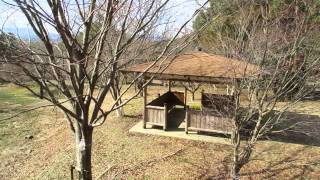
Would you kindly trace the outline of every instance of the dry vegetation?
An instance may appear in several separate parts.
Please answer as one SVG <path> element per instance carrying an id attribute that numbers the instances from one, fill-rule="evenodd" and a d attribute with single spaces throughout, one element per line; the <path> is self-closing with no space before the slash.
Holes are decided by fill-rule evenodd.
<path id="1" fill-rule="evenodd" d="M 93 169 L 95 177 L 102 175 L 100 179 L 107 179 L 116 176 L 120 179 L 205 179 L 211 177 L 215 179 L 224 179 L 229 170 L 231 146 L 163 137 L 142 135 L 129 133 L 128 130 L 141 119 L 142 111 L 142 98 L 137 98 L 125 107 L 126 117 L 120 119 L 113 115 L 109 117 L 105 125 L 97 129 L 94 134 Z M 69 179 L 69 167 L 73 159 L 73 140 L 62 115 L 52 108 L 35 111 L 16 118 L 0 122 L 0 147 L 1 151 L 0 158 L 0 179 Z M 258 144 L 252 161 L 242 170 L 243 179 L 317 179 L 320 175 L 320 142 L 314 138 L 304 137 L 293 143 L 287 143 L 296 141 L 293 137 L 281 138 L 282 134 L 276 141 L 262 141 Z M 4 117 L 11 113 L 35 106 L 40 103 L 44 103 L 34 98 L 24 90 L 13 86 L 2 86 L 0 90 L 0 117 Z M 318 122 L 320 121 L 319 101 L 300 102 L 294 110 L 298 117 L 303 119 L 312 118 Z M 150 93 L 156 95 L 159 91 L 159 87 L 150 87 Z M 29 135 L 34 135 L 33 139 L 24 139 Z"/>

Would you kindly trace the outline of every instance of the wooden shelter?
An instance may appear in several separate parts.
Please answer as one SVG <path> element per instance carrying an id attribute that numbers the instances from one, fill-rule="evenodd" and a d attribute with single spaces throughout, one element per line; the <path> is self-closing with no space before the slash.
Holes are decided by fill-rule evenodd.
<path id="1" fill-rule="evenodd" d="M 244 62 L 236 59 L 232 59 L 217 55 L 212 55 L 201 52 L 179 55 L 172 60 L 168 59 L 164 59 L 154 63 L 153 61 L 132 66 L 122 70 L 122 73 L 142 73 L 145 79 L 151 78 L 161 80 L 175 81 L 192 82 L 203 82 L 211 84 L 231 84 L 238 81 L 238 79 L 254 77 L 259 73 L 259 68 L 255 65 Z M 234 105 L 234 97 L 229 95 L 205 94 L 203 92 L 202 97 L 201 110 L 194 110 L 186 107 L 187 96 L 187 91 L 185 88 L 185 92 L 171 92 L 170 82 L 169 85 L 169 91 L 147 104 L 147 87 L 144 88 L 144 129 L 147 124 L 162 126 L 165 131 L 167 129 L 168 119 L 168 115 L 173 108 L 177 105 L 181 105 L 185 107 L 186 111 L 185 110 L 186 133 L 190 130 L 201 131 L 225 133 L 230 133 L 233 116 L 229 113 L 232 109 Z"/>

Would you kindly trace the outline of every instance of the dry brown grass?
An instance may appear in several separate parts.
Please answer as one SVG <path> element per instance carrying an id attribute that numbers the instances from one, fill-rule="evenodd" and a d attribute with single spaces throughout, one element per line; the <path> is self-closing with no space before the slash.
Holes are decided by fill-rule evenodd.
<path id="1" fill-rule="evenodd" d="M 216 179 L 224 179 L 228 172 L 230 161 L 230 146 L 162 137 L 131 134 L 127 131 L 139 121 L 142 110 L 142 98 L 137 98 L 124 108 L 129 117 L 119 118 L 112 115 L 102 127 L 97 128 L 94 134 L 93 154 L 94 174 L 96 178 L 106 171 L 102 179 L 106 179 L 118 175 L 119 179 Z M 7 146 L 1 146 L 0 164 L 0 179 L 69 179 L 69 167 L 73 159 L 73 139 L 61 115 L 50 109 L 37 111 L 38 116 L 29 116 L 28 120 L 31 124 L 29 133 L 34 133 L 34 139 L 26 140 L 20 135 Z M 320 175 L 320 145 L 311 145 L 288 143 L 277 141 L 262 141 L 257 145 L 253 159 L 243 170 L 244 179 L 318 179 Z M 305 111 L 320 116 L 316 110 L 320 102 L 302 102 L 294 111 L 301 113 Z M 156 95 L 160 87 L 152 87 L 149 92 Z M 1 137 L 5 131 L 1 125 Z M 19 127 L 14 130 L 19 132 Z M 162 87 L 160 91 L 166 91 Z M 19 120 L 25 120 L 22 116 Z"/>

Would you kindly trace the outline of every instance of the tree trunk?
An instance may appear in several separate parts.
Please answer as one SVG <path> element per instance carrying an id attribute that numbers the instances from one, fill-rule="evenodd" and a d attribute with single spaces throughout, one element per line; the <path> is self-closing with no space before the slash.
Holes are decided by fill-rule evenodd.
<path id="1" fill-rule="evenodd" d="M 116 110 L 117 117 L 123 117 L 124 116 L 123 107 L 121 107 Z"/>
<path id="2" fill-rule="evenodd" d="M 234 128 L 231 139 L 232 140 L 233 148 L 233 163 L 231 171 L 231 178 L 234 180 L 239 180 L 240 178 L 240 171 L 241 167 L 239 161 L 240 157 L 239 159 L 240 150 L 239 152 L 240 144 L 240 135 L 238 126 Z"/>
<path id="3" fill-rule="evenodd" d="M 119 84 L 119 78 L 115 79 L 113 84 L 112 85 L 112 89 L 111 94 L 114 100 L 117 101 L 115 105 L 117 106 L 115 107 L 117 107 L 122 104 L 122 101 L 120 96 L 121 92 Z M 117 117 L 123 117 L 124 113 L 123 108 L 121 107 L 117 109 L 116 110 Z M 118 101 L 119 96 L 120 98 Z"/>
<path id="4" fill-rule="evenodd" d="M 192 92 L 192 101 L 196 100 L 195 99 L 195 92 Z"/>
<path id="5" fill-rule="evenodd" d="M 116 113 L 117 117 L 123 117 L 124 116 L 124 112 L 123 107 L 119 107 L 121 108 L 116 109 Z M 120 96 L 117 96 L 121 93 L 119 92 L 115 92 L 114 99 L 117 100 L 117 98 Z M 118 106 L 122 104 L 122 102 L 121 97 L 120 99 L 116 104 L 116 106 Z"/>
<path id="6" fill-rule="evenodd" d="M 240 169 L 241 169 L 238 164 L 238 163 L 234 161 L 233 166 L 232 164 L 231 177 L 233 180 L 240 180 Z"/>
<path id="7" fill-rule="evenodd" d="M 241 125 L 241 119 L 239 119 L 239 113 L 238 115 L 240 104 L 240 91 L 235 91 L 234 97 L 236 98 L 234 116 L 233 123 L 233 127 L 231 139 L 231 142 L 233 146 L 233 162 L 231 172 L 231 178 L 234 180 L 239 180 L 240 178 L 240 171 L 243 165 L 243 163 L 240 151 L 241 139 L 240 131 Z M 234 87 L 238 89 L 239 89 L 239 85 L 237 82 Z"/>
<path id="8" fill-rule="evenodd" d="M 93 128 L 88 126 L 84 127 L 82 127 L 78 122 L 75 128 L 75 139 L 76 143 L 75 147 L 76 153 L 75 151 L 76 159 L 76 163 L 75 168 L 78 172 L 78 179 L 81 180 L 92 180 L 92 166 L 91 162 L 92 142 Z"/>
<path id="9" fill-rule="evenodd" d="M 239 180 L 240 178 L 240 171 L 244 165 L 248 163 L 252 153 L 252 147 L 251 145 L 247 145 L 244 149 L 243 147 L 241 154 L 239 150 L 240 146 L 236 146 L 238 145 L 234 146 L 234 160 L 231 172 L 232 179 L 235 180 Z"/>

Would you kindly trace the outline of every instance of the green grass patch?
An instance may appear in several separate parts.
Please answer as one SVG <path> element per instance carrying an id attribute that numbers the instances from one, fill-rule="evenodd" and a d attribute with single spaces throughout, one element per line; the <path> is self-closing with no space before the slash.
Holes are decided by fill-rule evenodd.
<path id="1" fill-rule="evenodd" d="M 190 102 L 186 104 L 190 107 L 189 108 L 197 110 L 201 110 L 201 103 L 199 102 Z"/>
<path id="2" fill-rule="evenodd" d="M 0 109 L 3 106 L 20 104 L 21 105 L 26 105 L 37 101 L 37 98 L 33 96 L 30 92 L 23 88 L 12 86 L 9 86 L 5 87 L 0 87 L 0 102 L 2 102 L 0 105 Z"/>
<path id="3" fill-rule="evenodd" d="M 28 112 L 20 115 L 20 116 L 8 119 L 4 119 L 16 114 L 31 107 L 33 103 L 39 102 L 39 99 L 35 97 L 29 92 L 26 89 L 10 85 L 4 87 L 0 87 L 0 145 L 0 149 L 6 148 L 10 146 L 15 146 L 19 140 L 23 140 L 25 135 L 34 134 L 32 127 L 36 124 L 36 117 L 39 113 L 38 111 Z"/>

